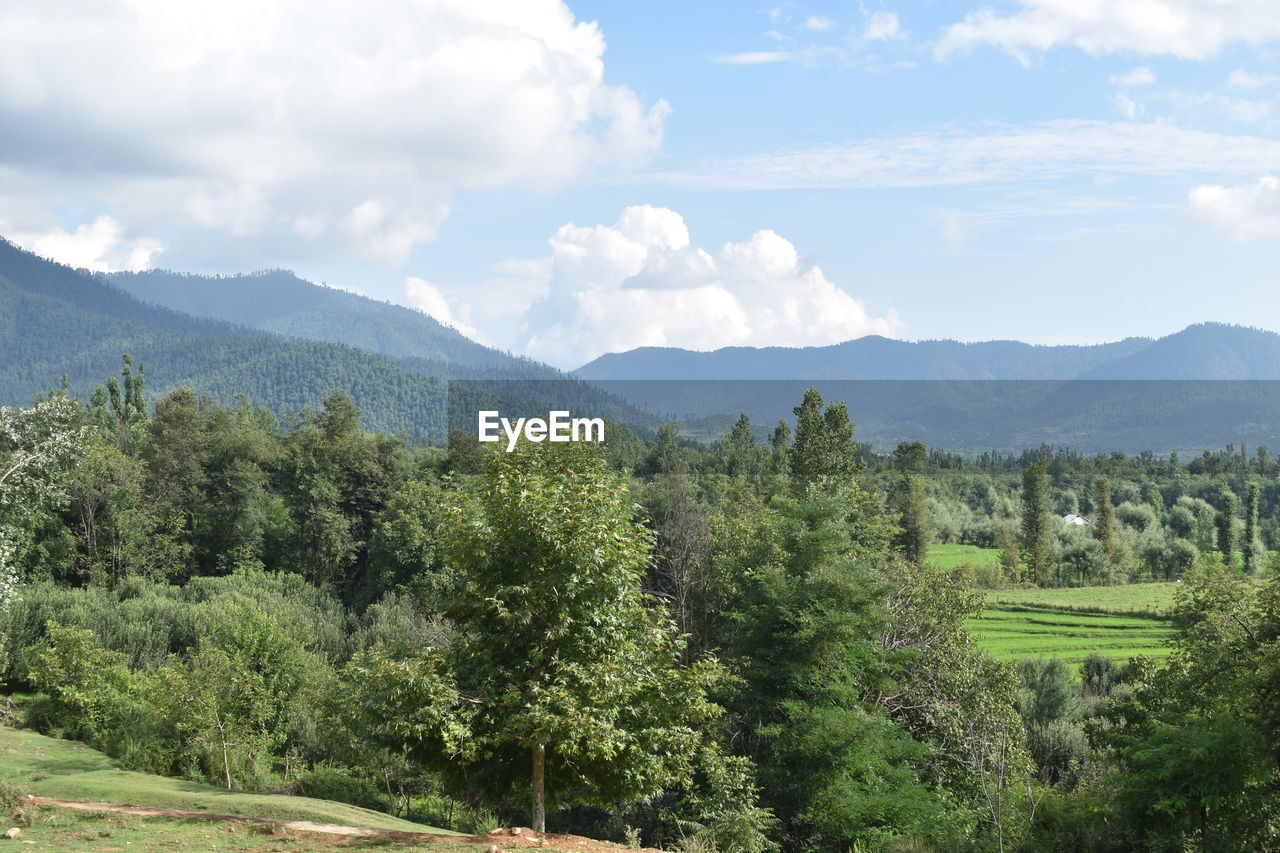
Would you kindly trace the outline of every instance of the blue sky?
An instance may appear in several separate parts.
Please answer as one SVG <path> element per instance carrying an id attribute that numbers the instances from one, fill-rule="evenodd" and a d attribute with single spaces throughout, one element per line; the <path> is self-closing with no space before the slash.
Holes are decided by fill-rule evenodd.
<path id="1" fill-rule="evenodd" d="M 220 273 L 283 265 L 308 278 L 425 310 L 484 341 L 571 368 L 603 352 L 643 345 L 823 345 L 863 334 L 1076 343 L 1165 334 L 1206 319 L 1280 329 L 1280 300 L 1273 282 L 1280 257 L 1280 4 L 1258 0 L 1020 0 L 992 3 L 660 3 L 422 0 L 375 0 L 361 16 L 336 3 L 192 3 L 112 0 L 75 19 L 58 2 L 0 12 L 0 194 L 0 233 L 50 256 L 101 270 L 158 266 Z"/>

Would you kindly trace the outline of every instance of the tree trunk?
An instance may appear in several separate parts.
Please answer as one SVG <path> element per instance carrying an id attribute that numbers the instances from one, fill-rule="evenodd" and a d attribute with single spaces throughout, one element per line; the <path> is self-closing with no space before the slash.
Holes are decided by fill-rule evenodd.
<path id="1" fill-rule="evenodd" d="M 540 744 L 532 749 L 532 829 L 539 833 L 545 833 L 545 796 L 544 781 L 545 759 L 545 746 Z"/>

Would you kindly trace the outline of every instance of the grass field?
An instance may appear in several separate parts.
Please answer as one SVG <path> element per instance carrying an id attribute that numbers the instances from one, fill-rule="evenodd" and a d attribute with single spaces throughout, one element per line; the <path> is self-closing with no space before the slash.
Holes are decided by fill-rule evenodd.
<path id="1" fill-rule="evenodd" d="M 49 738 L 30 731 L 0 726 L 0 781 L 20 789 L 22 793 L 58 799 L 90 801 L 268 818 L 286 819 L 415 832 L 448 832 L 350 805 L 312 798 L 230 791 L 196 783 L 118 769 L 109 757 L 80 743 Z"/>
<path id="2" fill-rule="evenodd" d="M 1127 615 L 1165 615 L 1171 610 L 1179 584 L 1175 582 L 1147 583 L 1054 589 L 1044 588 L 990 591 L 987 595 L 988 606 L 1001 608 L 1021 606 L 1069 611 Z"/>
<path id="3" fill-rule="evenodd" d="M 988 593 L 986 610 L 967 624 L 983 648 L 999 659 L 1014 660 L 1026 657 L 1054 657 L 1077 663 L 1094 651 L 1120 660 L 1137 654 L 1160 658 L 1170 653 L 1166 642 L 1173 632 L 1172 623 L 1164 617 L 1172 603 L 1176 584 L 1164 583 L 1054 589 L 1000 590 Z"/>
<path id="4" fill-rule="evenodd" d="M 384 851 L 388 853 L 467 853 L 486 850 L 483 846 L 427 841 L 404 841 L 376 838 L 329 836 L 240 823 L 216 823 L 192 820 L 164 819 L 106 812 L 81 812 L 45 807 L 27 808 L 21 822 L 22 836 L 14 842 L 0 841 L 4 849 L 46 851 L 50 853 L 88 853 L 92 851 L 129 851 L 133 853 L 181 853 L 188 851 L 253 851 L 257 853 L 330 853 L 334 851 Z"/>
<path id="5" fill-rule="evenodd" d="M 976 568 L 997 565 L 999 558 L 999 549 L 989 548 L 982 548 L 971 545 L 949 544 L 934 544 L 929 547 L 927 560 L 931 563 L 945 569 L 953 569 L 961 565 L 967 564 Z"/>

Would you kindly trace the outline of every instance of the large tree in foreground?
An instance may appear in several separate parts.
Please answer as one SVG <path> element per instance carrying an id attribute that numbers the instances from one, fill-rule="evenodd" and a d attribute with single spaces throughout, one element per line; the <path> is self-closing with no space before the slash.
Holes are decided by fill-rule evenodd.
<path id="1" fill-rule="evenodd" d="M 684 642 L 662 605 L 643 596 L 640 584 L 652 551 L 652 535 L 637 521 L 625 481 L 609 469 L 603 456 L 579 445 L 545 445 L 492 454 L 486 471 L 473 488 L 455 493 L 444 524 L 447 557 L 455 587 L 445 610 L 458 631 L 447 652 L 398 661 L 365 657 L 355 662 L 362 702 L 379 739 L 405 747 L 464 788 L 483 791 L 493 803 L 509 802 L 522 789 L 531 790 L 533 829 L 545 832 L 545 809 L 584 803 L 605 805 L 652 795 L 686 781 L 700 741 L 700 726 L 721 710 L 705 697 L 722 670 L 713 660 L 682 666 Z"/>

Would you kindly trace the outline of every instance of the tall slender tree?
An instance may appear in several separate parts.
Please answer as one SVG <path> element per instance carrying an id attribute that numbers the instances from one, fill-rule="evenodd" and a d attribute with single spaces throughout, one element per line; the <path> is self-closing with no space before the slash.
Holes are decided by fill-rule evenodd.
<path id="1" fill-rule="evenodd" d="M 1222 557 L 1223 563 L 1228 567 L 1234 567 L 1234 559 L 1237 546 L 1236 540 L 1235 521 L 1237 506 L 1237 497 L 1230 489 L 1224 489 L 1221 494 L 1222 507 L 1215 517 L 1216 537 L 1217 548 Z"/>
<path id="2" fill-rule="evenodd" d="M 1095 537 L 1101 544 L 1107 555 L 1108 561 L 1113 564 L 1118 560 L 1118 545 L 1115 529 L 1115 520 L 1109 480 L 1105 477 L 1098 477 L 1095 481 L 1093 532 Z"/>
<path id="3" fill-rule="evenodd" d="M 1022 476 L 1022 496 L 1021 541 L 1023 560 L 1037 583 L 1046 584 L 1050 581 L 1051 561 L 1050 513 L 1050 502 L 1048 476 L 1043 462 L 1038 462 L 1024 469 Z"/>
<path id="4" fill-rule="evenodd" d="M 1260 496 L 1260 488 L 1257 482 L 1250 482 L 1246 494 L 1244 528 L 1244 539 L 1242 546 L 1245 573 L 1256 574 L 1260 572 L 1265 554 L 1261 547 L 1258 530 L 1258 520 Z"/>

